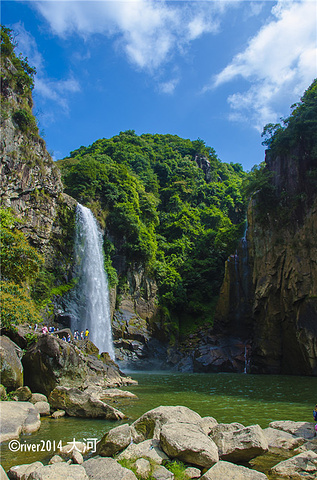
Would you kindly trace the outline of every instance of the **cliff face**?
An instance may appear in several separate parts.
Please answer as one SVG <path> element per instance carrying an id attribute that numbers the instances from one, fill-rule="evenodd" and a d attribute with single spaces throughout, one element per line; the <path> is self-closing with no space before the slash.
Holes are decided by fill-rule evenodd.
<path id="1" fill-rule="evenodd" d="M 68 254 L 67 248 L 72 240 L 73 232 L 75 200 L 64 194 L 59 171 L 46 149 L 44 140 L 39 136 L 35 118 L 32 114 L 32 101 L 31 90 L 19 82 L 21 74 L 8 57 L 4 57 L 1 69 L 2 80 L 1 91 L 1 134 L 0 153 L 1 159 L 0 168 L 1 188 L 0 193 L 2 207 L 10 207 L 15 211 L 21 222 L 19 227 L 26 235 L 32 245 L 45 255 L 47 266 L 50 267 L 54 263 L 60 262 L 59 268 L 66 270 L 69 266 L 66 258 Z"/>
<path id="2" fill-rule="evenodd" d="M 267 168 L 274 172 L 273 181 L 279 199 L 286 198 L 284 209 L 277 205 L 276 209 L 260 214 L 260 206 L 256 193 L 251 201 L 248 210 L 248 228 L 245 239 L 241 243 L 235 256 L 231 256 L 228 260 L 217 312 L 216 329 L 229 333 L 233 331 L 252 344 L 250 371 L 256 373 L 317 375 L 317 210 L 316 185 L 311 179 L 315 161 L 312 157 L 297 150 L 288 155 L 272 158 L 267 154 L 266 160 Z"/>

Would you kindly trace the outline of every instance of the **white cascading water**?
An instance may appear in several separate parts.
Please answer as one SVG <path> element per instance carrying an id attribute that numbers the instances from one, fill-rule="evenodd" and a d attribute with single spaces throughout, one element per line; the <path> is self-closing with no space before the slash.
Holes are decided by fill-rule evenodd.
<path id="1" fill-rule="evenodd" d="M 90 209 L 78 204 L 76 211 L 75 262 L 75 275 L 77 282 L 70 305 L 70 311 L 72 319 L 72 330 L 77 330 L 81 331 L 88 328 L 90 340 L 97 346 L 100 352 L 108 352 L 113 361 L 115 357 L 112 338 L 110 308 L 108 281 L 106 273 L 104 269 L 104 260 L 102 244 L 102 234 L 98 225 Z"/>

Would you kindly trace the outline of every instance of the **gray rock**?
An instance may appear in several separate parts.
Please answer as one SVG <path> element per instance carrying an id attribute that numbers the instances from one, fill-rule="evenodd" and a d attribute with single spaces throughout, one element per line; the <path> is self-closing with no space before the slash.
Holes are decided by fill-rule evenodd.
<path id="1" fill-rule="evenodd" d="M 269 478 L 264 474 L 250 469 L 243 466 L 236 465 L 225 461 L 219 461 L 202 476 L 199 480 L 266 480 Z"/>
<path id="2" fill-rule="evenodd" d="M 1 383 L 10 391 L 11 391 L 23 386 L 23 369 L 21 361 L 22 354 L 22 350 L 13 342 L 9 338 L 5 336 L 0 336 L 0 371 Z"/>
<path id="3" fill-rule="evenodd" d="M 168 423 L 189 423 L 198 424 L 201 420 L 201 416 L 189 408 L 182 406 L 160 406 L 143 414 L 142 416 L 131 425 L 133 430 L 133 437 L 135 442 L 138 443 L 150 438 L 159 439 L 162 426 Z"/>
<path id="4" fill-rule="evenodd" d="M 50 414 L 50 406 L 48 402 L 42 401 L 40 402 L 36 402 L 34 405 L 35 408 L 41 416 L 49 416 Z"/>
<path id="5" fill-rule="evenodd" d="M 89 480 L 85 470 L 82 465 L 70 465 L 64 462 L 62 463 L 56 463 L 39 468 L 29 475 L 28 480 Z"/>
<path id="6" fill-rule="evenodd" d="M 50 416 L 55 419 L 56 419 L 64 417 L 66 413 L 64 410 L 57 410 Z"/>
<path id="7" fill-rule="evenodd" d="M 189 467 L 185 469 L 185 474 L 186 474 L 188 478 L 193 479 L 199 479 L 201 477 L 201 473 L 200 469 L 193 467 Z"/>
<path id="8" fill-rule="evenodd" d="M 198 425 L 182 423 L 170 423 L 163 426 L 161 431 L 160 440 L 161 446 L 164 452 L 171 458 L 175 458 L 198 467 L 210 467 L 219 460 L 217 446 L 202 430 Z"/>
<path id="9" fill-rule="evenodd" d="M 219 424 L 218 423 L 216 419 L 212 417 L 203 417 L 199 423 L 199 425 L 202 429 L 206 435 L 209 435 L 215 426 Z"/>
<path id="10" fill-rule="evenodd" d="M 83 464 L 84 460 L 82 455 L 79 451 L 75 450 L 73 450 L 72 455 L 72 457 L 71 457 L 74 464 L 79 464 L 79 465 Z"/>
<path id="11" fill-rule="evenodd" d="M 235 422 L 229 424 L 221 423 L 214 426 L 212 428 L 209 434 L 212 437 L 217 435 L 220 433 L 231 432 L 245 428 L 242 424 Z"/>
<path id="12" fill-rule="evenodd" d="M 118 410 L 108 405 L 92 395 L 90 395 L 76 388 L 69 388 L 60 386 L 55 388 L 51 393 L 49 397 L 49 401 L 52 408 L 65 410 L 68 415 L 71 416 L 91 418 L 102 418 L 110 420 L 118 420 L 126 418 L 124 414 Z"/>
<path id="13" fill-rule="evenodd" d="M 316 453 L 317 453 L 317 438 L 315 438 L 310 441 L 306 442 L 299 447 L 294 450 L 294 454 L 296 452 L 297 454 L 311 450 L 312 451 Z"/>
<path id="14" fill-rule="evenodd" d="M 0 443 L 6 441 L 13 439 L 18 438 L 21 433 L 32 433 L 37 431 L 41 427 L 40 417 L 33 404 L 26 402 L 5 401 L 7 402 L 0 402 L 0 422 L 1 426 Z"/>
<path id="15" fill-rule="evenodd" d="M 287 460 L 281 462 L 276 465 L 271 469 L 273 474 L 277 475 L 282 479 L 295 479 L 316 480 L 317 476 L 317 454 L 312 451 L 308 451 L 302 453 Z"/>
<path id="16" fill-rule="evenodd" d="M 49 460 L 48 464 L 50 465 L 52 464 L 64 462 L 63 457 L 62 459 L 59 455 L 55 455 Z"/>
<path id="17" fill-rule="evenodd" d="M 289 433 L 269 427 L 270 428 L 263 429 L 263 432 L 266 439 L 270 448 L 281 448 L 289 450 L 292 450 L 299 447 L 305 442 L 304 438 L 295 436 Z"/>
<path id="18" fill-rule="evenodd" d="M 246 462 L 264 453 L 268 450 L 268 444 L 261 428 L 259 425 L 254 425 L 230 432 L 220 432 L 212 437 L 218 448 L 219 453 L 219 457 L 223 460 L 235 462 Z"/>
<path id="19" fill-rule="evenodd" d="M 151 470 L 151 465 L 149 461 L 143 458 L 138 458 L 140 459 L 137 459 L 134 465 L 136 470 L 136 474 L 143 479 L 147 479 L 149 477 Z"/>
<path id="20" fill-rule="evenodd" d="M 8 472 L 8 477 L 9 475 L 10 480 L 23 480 L 28 479 L 28 476 L 39 468 L 43 467 L 43 463 L 42 463 L 38 461 L 30 464 L 25 464 L 11 467 Z"/>
<path id="21" fill-rule="evenodd" d="M 44 395 L 39 393 L 33 393 L 29 401 L 34 404 L 40 402 L 48 402 L 48 398 Z"/>
<path id="22" fill-rule="evenodd" d="M 137 480 L 137 478 L 132 471 L 121 466 L 117 461 L 112 458 L 106 457 L 95 457 L 85 461 L 82 465 L 86 472 L 90 480 Z"/>
<path id="23" fill-rule="evenodd" d="M 0 480 L 9 480 L 9 478 L 1 465 L 0 466 Z"/>
<path id="24" fill-rule="evenodd" d="M 297 422 L 287 420 L 289 421 L 276 421 L 269 423 L 269 427 L 284 431 L 298 437 L 302 437 L 306 439 L 312 439 L 315 435 L 315 427 L 314 423 L 306 422 Z"/>
<path id="25" fill-rule="evenodd" d="M 82 454 L 87 452 L 86 451 L 86 444 L 82 442 L 76 442 L 74 447 L 73 442 L 68 442 L 70 443 L 63 446 L 63 447 L 59 449 L 59 453 L 62 458 L 65 459 L 71 459 L 74 451 L 77 451 Z"/>
<path id="26" fill-rule="evenodd" d="M 149 460 L 157 464 L 162 464 L 163 461 L 168 460 L 168 456 L 162 451 L 159 445 L 159 441 L 154 439 L 150 439 L 145 441 L 138 444 L 132 444 L 127 447 L 117 458 L 120 459 L 135 460 L 139 458 L 144 458 Z"/>
<path id="27" fill-rule="evenodd" d="M 124 424 L 119 426 L 112 429 L 107 433 L 104 436 L 101 440 L 97 445 L 97 454 L 103 456 L 112 456 L 117 453 L 125 449 L 131 443 L 132 437 L 132 429 L 128 424 Z"/>
<path id="28" fill-rule="evenodd" d="M 174 474 L 161 465 L 157 465 L 155 466 L 154 467 L 151 476 L 153 479 L 158 480 L 173 480 L 174 478 Z"/>

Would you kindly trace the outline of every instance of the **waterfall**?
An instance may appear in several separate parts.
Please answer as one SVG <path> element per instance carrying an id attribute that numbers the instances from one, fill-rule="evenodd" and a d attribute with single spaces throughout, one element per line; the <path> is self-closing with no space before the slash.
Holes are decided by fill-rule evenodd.
<path id="1" fill-rule="evenodd" d="M 90 331 L 89 338 L 98 348 L 100 352 L 108 352 L 111 358 L 115 358 L 112 338 L 109 294 L 107 275 L 104 269 L 104 260 L 102 244 L 102 234 L 94 217 L 90 209 L 78 204 L 76 211 L 75 261 L 75 276 L 77 283 L 69 306 L 70 310 L 72 330 L 78 329 L 80 331 L 87 329 Z"/>

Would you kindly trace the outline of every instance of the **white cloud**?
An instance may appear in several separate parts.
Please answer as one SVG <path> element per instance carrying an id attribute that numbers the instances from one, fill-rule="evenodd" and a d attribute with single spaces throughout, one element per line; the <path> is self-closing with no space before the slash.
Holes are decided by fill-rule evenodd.
<path id="1" fill-rule="evenodd" d="M 214 33 L 218 31 L 220 17 L 227 7 L 237 3 L 230 1 L 203 2 L 199 1 L 189 2 L 172 2 L 145 0 L 108 1 L 50 1 L 36 1 L 32 3 L 45 18 L 56 35 L 63 37 L 73 34 L 78 34 L 87 39 L 91 35 L 98 33 L 115 39 L 117 47 L 123 51 L 131 63 L 152 73 L 164 63 L 170 61 L 177 50 L 182 53 L 189 43 L 206 33 Z"/>
<path id="2" fill-rule="evenodd" d="M 35 39 L 30 33 L 25 30 L 24 26 L 21 22 L 11 26 L 17 35 L 16 39 L 18 44 L 17 50 L 21 52 L 23 56 L 28 57 L 28 62 L 31 66 L 36 68 L 37 72 L 34 83 L 35 85 L 34 92 L 46 100 L 52 100 L 61 106 L 65 114 L 68 113 L 69 94 L 80 91 L 79 83 L 71 75 L 66 79 L 62 79 L 58 80 L 46 77 L 44 60 L 38 49 Z"/>
<path id="3" fill-rule="evenodd" d="M 173 94 L 175 89 L 179 82 L 179 79 L 177 78 L 171 80 L 166 82 L 162 82 L 159 86 L 159 90 L 161 93 L 168 94 Z"/>
<path id="4" fill-rule="evenodd" d="M 278 121 L 281 115 L 280 111 L 295 100 L 310 84 L 316 76 L 316 60 L 317 56 L 316 41 L 316 20 L 317 6 L 315 1 L 304 1 L 288 2 L 281 0 L 272 8 L 273 19 L 262 28 L 249 42 L 245 50 L 235 56 L 231 62 L 215 77 L 210 85 L 204 88 L 204 92 L 241 77 L 251 83 L 247 91 L 235 93 L 228 97 L 228 101 L 232 110 L 231 119 L 248 119 L 260 131 L 265 123 Z"/>

